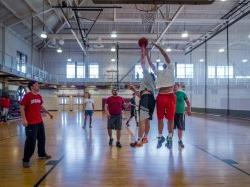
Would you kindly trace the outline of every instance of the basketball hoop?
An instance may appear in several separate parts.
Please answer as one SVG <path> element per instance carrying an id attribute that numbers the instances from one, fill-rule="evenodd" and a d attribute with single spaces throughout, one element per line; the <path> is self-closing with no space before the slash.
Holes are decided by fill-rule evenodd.
<path id="1" fill-rule="evenodd" d="M 150 24 L 154 23 L 156 17 L 156 13 L 158 9 L 159 9 L 161 5 L 153 4 L 135 4 L 136 11 L 137 10 L 143 13 L 141 14 L 142 24 L 147 24 L 145 25 L 149 24 L 152 25 Z"/>

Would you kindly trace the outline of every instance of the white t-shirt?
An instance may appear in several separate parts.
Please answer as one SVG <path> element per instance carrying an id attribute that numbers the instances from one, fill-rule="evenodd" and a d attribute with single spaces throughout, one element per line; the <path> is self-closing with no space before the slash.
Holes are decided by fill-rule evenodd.
<path id="1" fill-rule="evenodd" d="M 93 110 L 93 108 L 94 100 L 92 99 L 87 98 L 85 99 L 84 99 L 83 103 L 86 104 L 85 110 Z"/>
<path id="2" fill-rule="evenodd" d="M 169 63 L 168 65 L 167 63 L 167 68 L 163 70 L 162 71 L 158 70 L 155 72 L 157 76 L 156 81 L 156 89 L 158 89 L 164 87 L 169 87 L 174 86 L 175 82 L 174 73 L 174 67 L 173 63 Z"/>

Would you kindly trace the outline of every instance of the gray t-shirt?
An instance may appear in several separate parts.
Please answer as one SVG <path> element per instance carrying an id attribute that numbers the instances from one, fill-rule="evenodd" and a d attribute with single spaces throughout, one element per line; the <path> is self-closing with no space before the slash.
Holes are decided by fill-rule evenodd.
<path id="1" fill-rule="evenodd" d="M 143 71 L 143 78 L 140 84 L 140 92 L 144 90 L 148 90 L 153 92 L 154 94 L 155 88 L 155 84 L 154 80 L 152 76 L 145 67 L 142 67 Z"/>

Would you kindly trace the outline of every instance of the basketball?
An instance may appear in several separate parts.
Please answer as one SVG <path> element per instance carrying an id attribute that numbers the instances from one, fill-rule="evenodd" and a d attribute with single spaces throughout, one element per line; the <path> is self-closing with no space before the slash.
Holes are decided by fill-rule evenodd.
<path id="1" fill-rule="evenodd" d="M 144 47 L 142 46 L 146 47 L 148 44 L 148 39 L 147 39 L 144 37 L 143 37 L 138 40 L 138 44 L 140 47 Z"/>

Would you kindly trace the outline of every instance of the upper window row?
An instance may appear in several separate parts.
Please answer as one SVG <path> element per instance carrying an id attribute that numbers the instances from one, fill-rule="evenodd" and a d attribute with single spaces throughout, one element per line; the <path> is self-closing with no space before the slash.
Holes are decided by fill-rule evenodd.
<path id="1" fill-rule="evenodd" d="M 234 70 L 233 66 L 208 66 L 208 78 L 233 78 L 234 74 Z M 175 75 L 176 73 L 176 78 L 193 78 L 194 74 L 194 69 L 193 64 L 176 64 L 176 70 Z M 135 79 L 139 79 L 143 78 L 143 75 L 141 65 L 137 64 L 135 67 Z M 161 63 L 158 67 L 158 70 L 163 70 L 162 64 Z M 149 71 L 151 71 L 150 69 Z"/>
<path id="2" fill-rule="evenodd" d="M 67 78 L 86 78 L 86 71 L 85 64 L 81 63 L 68 63 L 66 67 L 66 72 Z M 99 78 L 99 65 L 97 64 L 90 64 L 88 65 L 89 73 L 89 78 Z"/>

